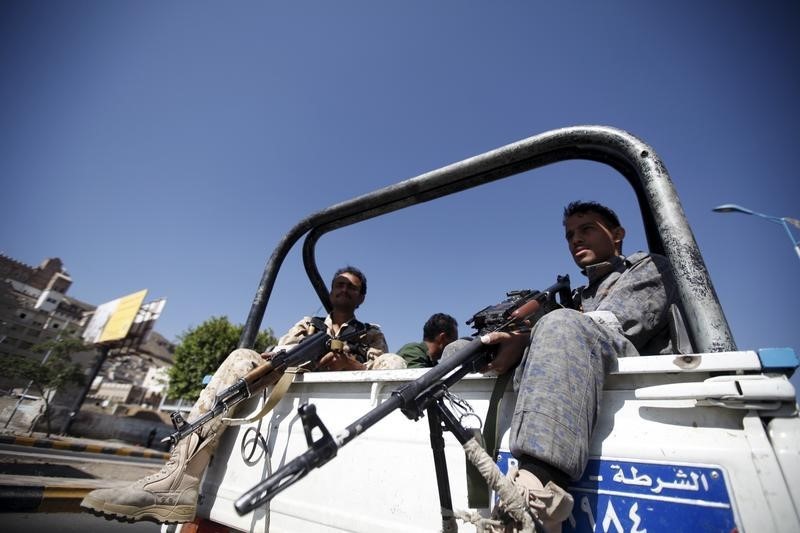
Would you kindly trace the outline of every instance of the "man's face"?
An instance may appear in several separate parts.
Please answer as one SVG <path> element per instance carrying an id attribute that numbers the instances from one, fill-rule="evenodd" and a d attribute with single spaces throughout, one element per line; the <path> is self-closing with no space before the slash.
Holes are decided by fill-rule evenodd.
<path id="1" fill-rule="evenodd" d="M 361 293 L 362 285 L 361 281 L 356 275 L 346 272 L 333 279 L 330 295 L 331 303 L 334 309 L 344 309 L 353 311 L 364 301 L 365 295 Z"/>
<path id="2" fill-rule="evenodd" d="M 576 264 L 582 268 L 608 260 L 615 255 L 619 255 L 622 241 L 625 233 L 623 227 L 609 228 L 608 223 L 598 214 L 590 211 L 585 213 L 577 213 L 567 218 L 565 222 L 565 232 L 570 252 Z"/>
<path id="3" fill-rule="evenodd" d="M 458 333 L 457 328 L 447 332 L 442 332 L 437 335 L 433 343 L 433 347 L 429 353 L 429 358 L 434 362 L 440 359 L 446 346 L 458 339 Z"/>

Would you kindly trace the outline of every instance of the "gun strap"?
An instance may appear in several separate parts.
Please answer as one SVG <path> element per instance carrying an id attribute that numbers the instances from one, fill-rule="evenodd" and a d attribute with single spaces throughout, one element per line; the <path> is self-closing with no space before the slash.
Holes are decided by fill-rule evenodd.
<path id="1" fill-rule="evenodd" d="M 489 456 L 495 459 L 497 454 L 498 438 L 497 420 L 502 400 L 509 382 L 515 370 L 511 369 L 505 373 L 497 377 L 490 400 L 483 429 L 483 435 L 476 435 L 476 440 L 486 451 Z M 489 494 L 489 488 L 485 479 L 476 466 L 467 460 L 466 466 L 468 502 L 469 508 L 479 508 L 490 507 Z"/>
<path id="2" fill-rule="evenodd" d="M 233 426 L 237 426 L 254 422 L 259 420 L 268 414 L 280 401 L 288 390 L 296 374 L 305 371 L 300 367 L 291 367 L 286 369 L 284 373 L 278 381 L 273 387 L 268 397 L 262 407 L 256 412 L 244 418 L 222 418 L 222 422 L 227 425 Z"/>

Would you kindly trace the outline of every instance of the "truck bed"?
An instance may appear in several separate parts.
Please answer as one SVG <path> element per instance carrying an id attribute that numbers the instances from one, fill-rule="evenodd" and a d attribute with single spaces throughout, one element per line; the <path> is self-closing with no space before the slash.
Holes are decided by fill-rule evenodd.
<path id="1" fill-rule="evenodd" d="M 792 386 L 783 374 L 764 374 L 761 357 L 754 350 L 685 356 L 652 356 L 620 359 L 616 370 L 606 379 L 601 416 L 591 446 L 592 457 L 583 477 L 569 488 L 576 502 L 565 531 L 781 531 L 800 532 L 797 510 L 800 506 L 800 460 L 797 453 L 800 431 Z M 411 421 L 397 410 L 338 451 L 337 457 L 276 496 L 272 501 L 248 515 L 238 516 L 232 502 L 272 472 L 308 449 L 297 407 L 305 402 L 314 403 L 320 418 L 333 436 L 387 398 L 393 390 L 422 375 L 427 369 L 381 371 L 310 373 L 297 376 L 288 393 L 270 414 L 257 423 L 227 429 L 203 482 L 199 515 L 242 531 L 270 532 L 331 531 L 385 532 L 440 531 L 441 515 L 427 421 Z M 454 509 L 468 510 L 465 457 L 455 437 L 445 433 L 445 449 Z M 471 373 L 450 390 L 470 404 L 481 420 L 485 420 L 495 379 Z M 509 465 L 507 430 L 513 413 L 513 392 L 507 389 L 497 420 L 503 438 L 497 460 L 503 470 Z M 256 409 L 259 400 L 251 399 L 237 414 L 242 416 Z M 475 531 L 472 525 L 460 524 L 460 531 Z"/>

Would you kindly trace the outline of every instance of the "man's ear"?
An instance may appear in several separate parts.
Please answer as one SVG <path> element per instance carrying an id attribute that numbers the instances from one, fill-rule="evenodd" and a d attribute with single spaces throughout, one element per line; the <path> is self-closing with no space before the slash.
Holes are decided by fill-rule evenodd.
<path id="1" fill-rule="evenodd" d="M 626 234 L 625 229 L 621 226 L 613 229 L 611 233 L 614 244 L 617 252 L 621 252 L 622 246 L 622 242 Z"/>

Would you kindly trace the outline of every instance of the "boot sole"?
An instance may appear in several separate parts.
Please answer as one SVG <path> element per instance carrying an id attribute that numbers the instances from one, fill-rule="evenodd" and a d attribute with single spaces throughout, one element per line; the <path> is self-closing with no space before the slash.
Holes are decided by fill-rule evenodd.
<path id="1" fill-rule="evenodd" d="M 123 522 L 133 522 L 143 520 L 148 520 L 160 523 L 172 524 L 190 522 L 196 517 L 196 506 L 188 505 L 181 505 L 167 506 L 155 505 L 144 507 L 129 506 L 105 503 L 86 496 L 81 503 L 81 508 L 97 516 L 103 516 L 109 519 L 113 519 Z"/>

